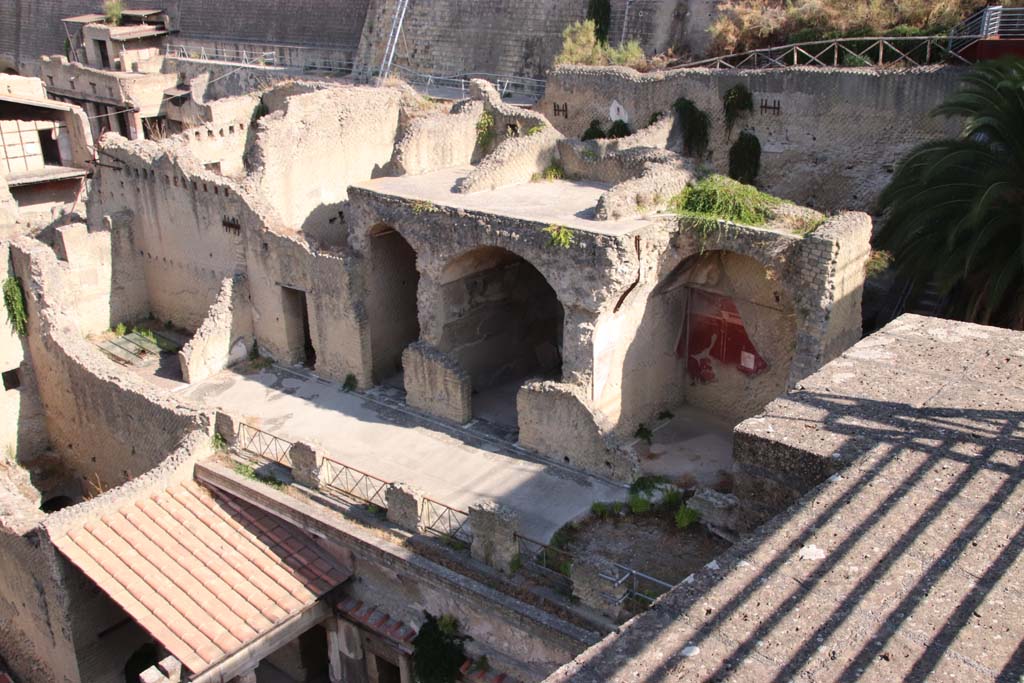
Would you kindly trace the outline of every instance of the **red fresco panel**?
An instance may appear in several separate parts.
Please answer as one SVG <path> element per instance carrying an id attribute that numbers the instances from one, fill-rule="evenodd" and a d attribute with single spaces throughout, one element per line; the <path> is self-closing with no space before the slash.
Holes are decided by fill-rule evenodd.
<path id="1" fill-rule="evenodd" d="M 716 381 L 715 369 L 712 358 L 722 364 L 735 367 L 739 371 L 751 376 L 759 374 L 768 368 L 768 363 L 761 357 L 746 331 L 737 307 L 731 298 L 698 290 L 692 289 L 689 297 L 688 334 L 681 337 L 676 349 L 678 357 L 686 359 L 688 373 L 696 382 L 709 383 Z"/>

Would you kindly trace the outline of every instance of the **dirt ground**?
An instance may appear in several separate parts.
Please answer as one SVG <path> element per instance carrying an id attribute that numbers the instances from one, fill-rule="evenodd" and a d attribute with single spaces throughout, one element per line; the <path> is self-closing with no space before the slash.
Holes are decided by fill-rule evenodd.
<path id="1" fill-rule="evenodd" d="M 591 553 L 632 568 L 673 585 L 684 579 L 730 547 L 729 543 L 709 533 L 698 523 L 686 529 L 678 529 L 671 521 L 661 517 L 630 515 L 622 518 L 588 519 L 580 524 L 568 546 L 569 552 L 576 556 Z"/>

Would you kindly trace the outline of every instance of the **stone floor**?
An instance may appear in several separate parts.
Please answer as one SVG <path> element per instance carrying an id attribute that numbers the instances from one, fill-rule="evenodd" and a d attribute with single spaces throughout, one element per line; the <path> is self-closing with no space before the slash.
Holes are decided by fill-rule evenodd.
<path id="1" fill-rule="evenodd" d="M 559 527 L 587 512 L 594 501 L 624 500 L 628 494 L 624 487 L 527 456 L 508 443 L 486 437 L 483 431 L 463 429 L 437 422 L 401 407 L 397 402 L 374 401 L 372 395 L 345 392 L 339 385 L 318 379 L 304 370 L 275 366 L 248 375 L 229 370 L 178 391 L 181 396 L 224 411 L 242 421 L 290 441 L 302 440 L 319 444 L 341 462 L 388 481 L 407 483 L 446 505 L 462 509 L 483 498 L 493 498 L 519 512 L 523 535 L 546 542 Z"/>
<path id="2" fill-rule="evenodd" d="M 641 440 L 634 442 L 633 447 L 637 453 L 644 474 L 663 476 L 685 489 L 696 486 L 728 489 L 731 483 L 733 466 L 732 449 L 732 430 L 734 425 L 698 408 L 681 406 L 672 410 L 672 417 L 661 420 L 651 426 L 653 436 L 649 445 Z"/>

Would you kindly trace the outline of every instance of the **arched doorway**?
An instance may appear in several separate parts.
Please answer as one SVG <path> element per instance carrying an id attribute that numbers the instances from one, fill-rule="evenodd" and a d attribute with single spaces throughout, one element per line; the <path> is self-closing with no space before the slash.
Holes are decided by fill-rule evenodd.
<path id="1" fill-rule="evenodd" d="M 513 429 L 517 428 L 516 396 L 523 383 L 531 379 L 555 379 L 561 377 L 564 310 L 556 294 L 541 273 L 523 258 L 505 249 L 494 247 L 482 247 L 455 257 L 444 269 L 440 281 L 443 327 L 439 348 L 454 357 L 469 374 L 472 380 L 474 417 Z"/>
<path id="2" fill-rule="evenodd" d="M 419 280 L 415 252 L 409 243 L 393 228 L 381 225 L 371 230 L 369 238 L 369 267 L 367 272 L 368 308 L 373 379 L 375 383 L 402 386 L 402 352 L 410 344 L 418 339 L 420 334 L 418 319 L 417 296 Z"/>

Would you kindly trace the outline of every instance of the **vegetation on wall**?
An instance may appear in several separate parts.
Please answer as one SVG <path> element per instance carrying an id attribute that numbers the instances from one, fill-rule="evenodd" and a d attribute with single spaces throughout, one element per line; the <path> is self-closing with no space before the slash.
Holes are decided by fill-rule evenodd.
<path id="1" fill-rule="evenodd" d="M 703 156 L 708 148 L 709 139 L 710 119 L 707 113 L 698 108 L 692 101 L 686 98 L 679 98 L 673 106 L 678 116 L 683 133 L 684 143 L 684 151 L 687 155 L 699 157 Z"/>
<path id="2" fill-rule="evenodd" d="M 549 246 L 560 248 L 568 248 L 572 245 L 573 239 L 573 231 L 568 227 L 552 224 L 543 229 L 549 236 Z"/>
<path id="3" fill-rule="evenodd" d="M 602 127 L 600 121 L 595 119 L 591 121 L 589 127 L 586 129 L 580 139 L 584 141 L 595 139 L 602 139 L 606 137 L 606 133 Z"/>
<path id="4" fill-rule="evenodd" d="M 16 334 L 26 337 L 28 332 L 27 323 L 28 318 L 24 293 L 20 280 L 15 277 L 9 277 L 4 280 L 2 288 L 3 292 L 3 298 L 8 320 Z"/>
<path id="5" fill-rule="evenodd" d="M 560 180 L 565 178 L 565 172 L 563 167 L 558 160 L 553 160 L 551 163 L 543 172 L 534 174 L 532 178 L 532 182 Z"/>
<path id="6" fill-rule="evenodd" d="M 418 683 L 455 683 L 459 678 L 459 671 L 466 659 L 464 645 L 469 637 L 459 634 L 460 626 L 458 620 L 450 615 L 435 616 L 425 611 L 425 622 L 412 642 L 414 649 L 413 665 L 415 677 Z"/>
<path id="7" fill-rule="evenodd" d="M 761 156 L 761 145 L 756 135 L 747 131 L 740 133 L 735 143 L 731 146 L 729 154 L 729 176 L 742 183 L 753 184 L 759 172 Z"/>
<path id="8" fill-rule="evenodd" d="M 771 217 L 773 209 L 784 203 L 782 199 L 760 192 L 754 187 L 720 175 L 711 175 L 688 187 L 670 201 L 670 207 L 686 225 L 695 230 L 704 240 L 723 221 L 756 227 L 764 225 Z"/>
<path id="9" fill-rule="evenodd" d="M 595 25 L 594 33 L 598 41 L 607 43 L 611 24 L 611 7 L 610 0 L 589 0 L 587 15 L 587 19 L 594 21 Z"/>
<path id="10" fill-rule="evenodd" d="M 576 64 L 600 66 L 614 65 L 627 66 L 640 70 L 647 68 L 647 61 L 642 48 L 637 41 L 629 41 L 618 47 L 612 47 L 605 41 L 599 39 L 596 34 L 597 26 L 593 20 L 589 19 L 585 21 L 573 23 L 564 29 L 562 49 L 555 59 L 555 64 Z"/>
<path id="11" fill-rule="evenodd" d="M 608 131 L 607 138 L 623 138 L 632 135 L 632 131 L 629 126 L 628 123 L 620 119 L 618 119 L 612 123 Z"/>
<path id="12" fill-rule="evenodd" d="M 122 22 L 124 9 L 122 0 L 105 0 L 103 4 L 103 10 L 105 17 L 107 23 L 113 25 L 121 25 Z"/>
<path id="13" fill-rule="evenodd" d="M 719 17 L 710 28 L 715 54 L 723 54 L 775 45 L 845 37 L 878 36 L 941 35 L 983 5 L 976 0 L 902 0 L 898 2 L 879 2 L 873 0 L 728 0 L 720 7 Z"/>
<path id="14" fill-rule="evenodd" d="M 736 84 L 727 91 L 723 99 L 723 108 L 727 134 L 731 135 L 732 130 L 734 125 L 744 113 L 749 113 L 753 111 L 753 98 L 751 93 L 745 85 L 741 84 Z"/>
<path id="15" fill-rule="evenodd" d="M 874 246 L 892 253 L 896 270 L 919 290 L 933 283 L 948 300 L 946 314 L 969 321 L 1024 329 L 1024 158 L 1024 59 L 1013 58 L 979 64 L 964 78 L 962 86 L 932 113 L 962 119 L 961 134 L 956 138 L 936 140 L 917 146 L 899 163 L 890 182 L 880 197 L 880 208 L 887 216 Z"/>
<path id="16" fill-rule="evenodd" d="M 493 142 L 495 135 L 495 121 L 493 115 L 489 112 L 485 111 L 481 115 L 476 124 L 477 145 L 482 148 L 486 148 Z"/>

